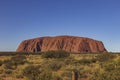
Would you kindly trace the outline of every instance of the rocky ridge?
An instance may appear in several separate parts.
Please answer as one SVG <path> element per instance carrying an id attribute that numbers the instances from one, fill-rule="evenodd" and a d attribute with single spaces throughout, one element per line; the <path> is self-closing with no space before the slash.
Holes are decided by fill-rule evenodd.
<path id="1" fill-rule="evenodd" d="M 70 52 L 77 52 L 75 53 L 84 52 L 105 52 L 107 51 L 104 46 L 102 42 L 103 41 L 100 41 L 88 38 L 83 37 L 69 36 L 58 36 L 54 37 L 42 37 L 26 40 L 22 41 L 16 51 L 19 52 L 42 52 L 52 50 L 64 50 Z"/>

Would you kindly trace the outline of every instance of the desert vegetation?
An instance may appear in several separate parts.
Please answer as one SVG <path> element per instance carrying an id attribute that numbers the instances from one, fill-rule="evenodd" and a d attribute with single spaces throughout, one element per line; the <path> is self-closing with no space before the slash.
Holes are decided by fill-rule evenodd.
<path id="1" fill-rule="evenodd" d="M 94 53 L 95 54 L 91 53 L 77 54 L 70 53 L 63 51 L 46 51 L 48 52 L 32 53 L 8 53 L 0 53 L 0 80 L 73 80 L 73 75 L 76 76 L 76 80 L 120 80 L 120 54 L 110 53 L 98 53 L 100 54 Z"/>

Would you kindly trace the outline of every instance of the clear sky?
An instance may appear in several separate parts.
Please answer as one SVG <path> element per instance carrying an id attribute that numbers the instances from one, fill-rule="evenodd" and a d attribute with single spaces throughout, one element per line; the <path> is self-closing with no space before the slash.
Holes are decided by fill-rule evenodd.
<path id="1" fill-rule="evenodd" d="M 120 0 L 0 0 L 0 51 L 15 51 L 21 41 L 27 39 L 44 36 L 69 35 L 87 37 L 103 41 L 103 42 L 105 46 L 108 51 L 116 52 L 120 52 Z"/>

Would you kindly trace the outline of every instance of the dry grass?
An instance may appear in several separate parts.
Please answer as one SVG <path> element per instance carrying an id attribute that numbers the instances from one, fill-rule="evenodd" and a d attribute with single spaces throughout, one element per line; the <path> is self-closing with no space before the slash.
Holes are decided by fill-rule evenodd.
<path id="1" fill-rule="evenodd" d="M 34 66 L 40 65 L 45 71 L 49 70 L 50 71 L 48 67 L 49 67 L 48 64 L 53 63 L 55 60 L 59 65 L 61 62 L 62 66 L 59 70 L 55 71 L 53 71 L 51 70 L 53 74 L 57 74 L 64 79 L 65 78 L 67 77 L 63 77 L 62 74 L 67 71 L 70 73 L 71 73 L 71 70 L 75 70 L 74 69 L 81 73 L 80 76 L 83 75 L 80 80 L 90 80 L 88 79 L 92 76 L 92 72 L 93 73 L 96 71 L 104 72 L 103 67 L 102 69 L 99 61 L 88 63 L 86 63 L 82 64 L 78 62 L 83 59 L 87 59 L 92 60 L 90 59 L 97 58 L 95 57 L 99 54 L 72 54 L 68 57 L 61 59 L 50 59 L 42 58 L 41 55 L 31 55 L 33 54 L 27 55 L 25 54 L 24 56 L 26 57 L 27 61 L 25 64 L 19 65 L 18 65 L 16 69 L 12 70 L 12 73 L 8 74 L 10 73 L 7 74 L 5 73 L 6 69 L 4 67 L 4 62 L 1 67 L 0 65 L 0 77 L 4 80 L 26 80 L 25 76 L 23 75 L 22 74 L 23 69 L 27 66 L 32 65 L 36 65 Z M 17 55 L 8 55 L 10 56 L 5 55 L 1 55 L 0 57 L 0 61 L 10 60 L 11 58 L 12 57 Z M 116 57 L 112 60 L 116 62 L 119 60 L 120 60 L 120 55 L 118 54 L 114 54 Z M 67 64 L 66 65 L 65 60 L 69 59 L 67 60 L 71 59 L 74 60 L 70 62 L 68 61 L 69 64 Z M 88 77 L 83 77 L 86 76 Z"/>

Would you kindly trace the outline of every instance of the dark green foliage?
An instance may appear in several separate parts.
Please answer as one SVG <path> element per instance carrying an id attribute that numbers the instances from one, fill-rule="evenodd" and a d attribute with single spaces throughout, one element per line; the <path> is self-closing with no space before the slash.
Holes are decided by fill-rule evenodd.
<path id="1" fill-rule="evenodd" d="M 15 65 L 14 64 L 11 60 L 5 60 L 4 63 L 4 68 L 7 69 L 16 69 L 17 66 Z"/>
<path id="2" fill-rule="evenodd" d="M 106 60 L 103 64 L 102 62 L 102 68 L 104 71 L 105 72 L 100 72 L 98 71 L 94 72 L 94 73 L 90 80 L 120 80 L 120 64 L 118 59 L 118 61 L 110 60 L 108 61 L 106 63 Z"/>
<path id="3" fill-rule="evenodd" d="M 46 71 L 41 71 L 39 66 L 34 66 L 30 65 L 32 66 L 27 66 L 23 71 L 23 75 L 26 76 L 27 79 L 30 80 L 63 80 L 58 76 L 52 76 L 52 72 Z"/>
<path id="4" fill-rule="evenodd" d="M 53 80 L 52 77 L 52 73 L 48 71 L 49 72 L 43 72 L 39 74 L 37 80 Z"/>
<path id="5" fill-rule="evenodd" d="M 3 62 L 3 61 L 0 60 L 0 66 L 2 66 Z"/>
<path id="6" fill-rule="evenodd" d="M 119 66 L 120 68 L 120 57 L 116 62 L 117 66 Z"/>
<path id="7" fill-rule="evenodd" d="M 120 64 L 119 60 L 117 61 L 109 61 L 104 63 L 103 65 L 103 69 L 108 72 L 115 71 L 115 70 L 118 71 L 116 70 L 120 71 Z"/>
<path id="8" fill-rule="evenodd" d="M 94 73 L 90 79 L 91 80 L 108 80 L 104 77 L 106 77 L 106 75 L 101 74 L 98 72 L 94 72 Z"/>
<path id="9" fill-rule="evenodd" d="M 59 76 L 55 75 L 57 76 L 53 76 L 52 73 L 53 72 L 47 71 L 43 72 L 41 72 L 38 76 L 36 80 L 62 80 Z"/>
<path id="10" fill-rule="evenodd" d="M 88 59 L 82 59 L 78 61 L 80 62 L 78 63 L 83 64 L 90 64 L 92 62 Z"/>
<path id="11" fill-rule="evenodd" d="M 56 61 L 53 62 L 49 64 L 48 63 L 48 68 L 49 68 L 54 71 L 55 71 L 59 70 L 62 66 L 62 64 Z"/>
<path id="12" fill-rule="evenodd" d="M 33 52 L 35 53 L 31 52 L 0 52 L 0 56 L 10 56 L 23 55 L 41 55 L 41 52 L 35 52 L 37 53 Z"/>
<path id="13" fill-rule="evenodd" d="M 109 63 L 111 62 L 104 64 L 103 66 L 104 70 L 109 72 L 113 70 L 115 70 L 116 66 L 114 63 Z"/>
<path id="14" fill-rule="evenodd" d="M 23 75 L 19 74 L 18 75 L 17 73 L 16 78 L 23 78 Z"/>
<path id="15" fill-rule="evenodd" d="M 115 58 L 115 55 L 110 53 L 103 53 L 105 54 L 100 54 L 97 56 L 96 57 L 97 60 L 101 62 L 104 62 L 112 59 Z"/>
<path id="16" fill-rule="evenodd" d="M 19 65 L 25 64 L 23 63 L 27 62 L 26 57 L 21 55 L 17 56 L 13 56 L 10 60 L 5 60 L 4 63 L 4 68 L 7 69 L 17 69 L 15 68 Z"/>
<path id="17" fill-rule="evenodd" d="M 82 71 L 80 71 L 79 74 L 79 78 L 87 78 L 87 76 L 86 72 Z"/>
<path id="18" fill-rule="evenodd" d="M 44 58 L 64 58 L 70 56 L 70 52 L 69 54 L 68 52 L 59 50 L 60 51 L 49 51 L 42 53 L 41 57 L 42 56 Z"/>
<path id="19" fill-rule="evenodd" d="M 105 72 L 103 73 L 95 72 L 91 78 L 89 79 L 92 80 L 120 80 L 120 72 L 118 71 L 114 71 L 110 72 Z"/>
<path id="20" fill-rule="evenodd" d="M 0 57 L 2 58 L 3 55 L 3 59 L 0 60 L 0 77 L 4 78 L 4 77 L 8 78 L 9 77 L 17 79 L 17 78 L 21 79 L 32 80 L 71 80 L 73 70 L 77 70 L 78 72 L 78 78 L 82 80 L 82 79 L 99 80 L 120 80 L 120 54 L 112 54 L 108 53 L 98 54 L 72 54 L 68 53 L 64 51 L 47 51 L 49 52 L 33 53 L 19 53 L 10 55 L 10 58 L 6 53 L 7 57 L 4 58 L 4 57 L 3 53 Z M 29 66 L 26 67 L 27 63 Z M 6 61 L 1 61 L 4 60 Z M 36 66 L 39 65 L 41 66 Z M 42 55 L 42 59 L 41 57 Z M 21 72 L 22 70 L 22 74 Z M 27 61 L 28 60 L 30 61 Z"/>
<path id="21" fill-rule="evenodd" d="M 12 72 L 12 70 L 8 69 L 6 69 L 5 72 L 7 74 L 11 74 Z"/>
<path id="22" fill-rule="evenodd" d="M 92 63 L 95 63 L 96 61 L 96 59 L 88 59 L 84 58 L 80 60 L 73 60 L 72 63 L 76 65 L 88 65 Z"/>
<path id="23" fill-rule="evenodd" d="M 38 66 L 37 67 L 35 66 L 29 65 L 31 66 L 27 66 L 23 71 L 23 75 L 27 77 L 28 79 L 29 80 L 37 80 L 38 77 L 41 72 Z"/>
<path id="24" fill-rule="evenodd" d="M 57 76 L 53 76 L 51 80 L 63 80 L 61 77 Z"/>
<path id="25" fill-rule="evenodd" d="M 73 58 L 69 57 L 65 59 L 64 58 L 64 62 L 66 65 L 73 64 L 74 61 L 75 63 L 75 60 Z"/>
<path id="26" fill-rule="evenodd" d="M 11 59 L 12 62 L 16 65 L 21 65 L 25 63 L 27 61 L 25 56 L 21 55 L 16 55 L 18 56 L 13 56 Z"/>
<path id="27" fill-rule="evenodd" d="M 95 58 L 93 58 L 91 59 L 90 60 L 91 63 L 96 63 L 97 61 L 97 59 Z"/>
<path id="28" fill-rule="evenodd" d="M 61 76 L 63 77 L 67 77 L 71 78 L 72 74 L 71 71 L 65 71 L 64 74 L 63 72 Z"/>
<path id="29" fill-rule="evenodd" d="M 64 63 L 67 65 L 71 65 L 69 64 L 76 66 L 84 65 L 88 65 L 92 63 L 96 63 L 98 61 L 94 58 L 91 59 L 85 58 L 78 60 L 73 59 L 75 58 L 69 58 L 71 57 L 67 58 L 64 60 Z"/>
<path id="30" fill-rule="evenodd" d="M 0 71 L 0 73 L 1 75 L 4 71 L 2 68 Z"/>

